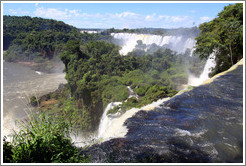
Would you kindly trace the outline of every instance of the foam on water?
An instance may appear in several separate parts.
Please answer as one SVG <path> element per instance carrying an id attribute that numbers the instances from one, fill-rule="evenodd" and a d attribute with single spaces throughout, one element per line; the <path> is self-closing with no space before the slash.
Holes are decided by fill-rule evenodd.
<path id="1" fill-rule="evenodd" d="M 190 74 L 189 77 L 188 81 L 188 85 L 194 86 L 198 86 L 202 84 L 202 83 L 208 79 L 209 79 L 209 74 L 211 71 L 214 66 L 215 68 L 216 63 L 215 62 L 215 55 L 213 52 L 209 57 L 205 65 L 204 69 L 202 73 L 199 77 L 195 77 L 194 75 Z"/>
<path id="2" fill-rule="evenodd" d="M 206 130 L 205 129 L 199 132 L 192 133 L 187 130 L 185 130 L 177 128 L 176 130 L 175 128 L 175 133 L 179 136 L 190 136 L 198 138 L 200 137 L 208 131 Z"/>
<path id="3" fill-rule="evenodd" d="M 111 127 L 111 123 L 110 119 L 107 115 L 107 114 L 109 110 L 114 108 L 116 106 L 122 104 L 122 102 L 112 102 L 108 104 L 102 116 L 99 126 L 98 132 L 98 136 L 99 138 L 106 134 L 107 133 L 107 129 Z"/>
<path id="4" fill-rule="evenodd" d="M 100 124 L 98 137 L 104 141 L 106 141 L 113 138 L 124 137 L 127 133 L 128 130 L 127 129 L 125 125 L 124 127 L 124 122 L 129 118 L 136 114 L 138 111 L 143 110 L 147 111 L 151 110 L 156 107 L 158 107 L 165 101 L 169 100 L 169 98 L 162 98 L 164 99 L 160 99 L 157 101 L 152 103 L 141 108 L 133 108 L 127 111 L 119 117 L 116 117 L 116 118 L 105 116 L 107 115 L 107 111 L 112 108 L 112 103 L 109 104 L 106 109 L 102 117 Z M 117 104 L 121 103 L 119 102 L 115 103 Z"/>
<path id="5" fill-rule="evenodd" d="M 43 73 L 39 71 L 35 71 L 37 74 L 42 75 Z"/>

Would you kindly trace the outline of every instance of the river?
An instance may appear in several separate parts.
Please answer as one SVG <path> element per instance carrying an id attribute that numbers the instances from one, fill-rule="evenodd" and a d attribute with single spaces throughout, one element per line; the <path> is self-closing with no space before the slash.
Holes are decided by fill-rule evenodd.
<path id="1" fill-rule="evenodd" d="M 239 65 L 235 69 L 221 75 L 209 83 L 201 85 L 174 97 L 169 100 L 165 101 L 157 107 L 147 111 L 143 109 L 127 119 L 124 123 L 127 129 L 125 137 L 110 139 L 100 144 L 94 145 L 80 153 L 90 156 L 90 162 L 101 163 L 107 162 L 112 163 L 135 163 L 142 162 L 147 163 L 151 162 L 158 163 L 233 163 L 243 163 L 243 148 L 244 144 L 243 133 L 243 114 L 243 64 L 241 59 Z"/>
<path id="2" fill-rule="evenodd" d="M 65 77 L 65 73 L 60 72 L 48 74 L 37 71 L 32 70 L 28 67 L 19 64 L 13 63 L 3 62 L 3 108 L 2 112 L 3 118 L 3 128 L 2 133 L 4 137 L 12 133 L 13 133 L 13 129 L 18 130 L 17 126 L 15 124 L 15 120 L 21 120 L 26 117 L 26 112 L 29 113 L 30 111 L 30 106 L 27 105 L 31 96 L 40 96 L 49 92 L 56 90 L 61 83 L 66 83 Z"/>

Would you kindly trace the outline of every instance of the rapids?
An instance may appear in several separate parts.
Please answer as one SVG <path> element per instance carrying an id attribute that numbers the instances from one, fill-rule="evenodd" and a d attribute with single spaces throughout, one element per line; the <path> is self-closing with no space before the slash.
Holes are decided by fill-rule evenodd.
<path id="1" fill-rule="evenodd" d="M 159 107 L 153 108 L 148 111 L 140 110 L 133 116 L 127 119 L 123 124 L 128 130 L 124 138 L 114 138 L 100 144 L 96 144 L 81 152 L 81 154 L 90 155 L 90 162 L 103 163 L 101 162 L 118 163 L 153 162 L 157 163 L 161 162 L 178 163 L 196 163 L 200 162 L 207 163 L 214 162 L 224 163 L 226 162 L 243 163 L 243 85 L 243 66 L 242 64 L 234 69 L 217 77 L 210 83 L 201 85 L 174 97 L 160 104 Z"/>

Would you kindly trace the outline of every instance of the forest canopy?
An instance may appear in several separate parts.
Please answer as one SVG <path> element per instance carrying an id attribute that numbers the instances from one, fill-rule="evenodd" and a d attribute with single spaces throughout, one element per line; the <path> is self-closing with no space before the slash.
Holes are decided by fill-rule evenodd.
<path id="1" fill-rule="evenodd" d="M 50 19 L 45 19 L 37 17 L 33 17 L 25 16 L 21 17 L 15 16 L 3 16 L 3 30 L 4 50 L 7 50 L 4 58 L 8 61 L 20 61 L 18 60 L 26 61 L 43 62 L 48 59 L 50 60 L 55 58 L 59 60 L 60 53 L 64 51 L 64 47 L 66 43 L 70 40 L 79 40 L 82 42 L 87 42 L 93 40 L 102 40 L 107 37 L 98 34 L 94 34 L 80 33 L 78 29 L 63 22 Z"/>
<path id="2" fill-rule="evenodd" d="M 243 56 L 243 3 L 235 3 L 237 4 L 225 6 L 223 11 L 218 14 L 218 17 L 209 22 L 201 24 L 199 27 L 200 32 L 198 37 L 196 39 L 197 43 L 195 52 L 202 58 L 208 58 L 210 54 L 215 53 L 216 66 L 213 70 L 212 76 L 213 75 L 226 70 L 231 66 L 240 60 Z"/>

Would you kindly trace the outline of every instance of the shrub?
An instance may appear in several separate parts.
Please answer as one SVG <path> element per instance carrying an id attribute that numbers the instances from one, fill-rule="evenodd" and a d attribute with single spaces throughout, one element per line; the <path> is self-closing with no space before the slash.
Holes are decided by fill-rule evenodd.
<path id="1" fill-rule="evenodd" d="M 38 104 L 38 100 L 35 96 L 31 96 L 30 101 L 31 106 L 37 106 Z"/>
<path id="2" fill-rule="evenodd" d="M 120 106 L 115 106 L 115 107 L 109 110 L 108 109 L 107 115 L 112 114 L 114 114 L 118 112 L 120 108 Z"/>
<path id="3" fill-rule="evenodd" d="M 3 149 L 4 162 L 23 163 L 32 163 L 65 162 L 88 162 L 88 159 L 83 156 L 79 156 L 79 149 L 74 146 L 69 135 L 71 128 L 72 124 L 63 117 L 65 116 L 49 116 L 41 113 L 36 117 L 33 115 L 30 116 L 29 121 L 23 122 L 20 123 L 20 131 L 14 133 L 12 142 L 8 142 L 4 139 L 4 151 Z"/>
<path id="4" fill-rule="evenodd" d="M 140 86 L 140 87 L 134 89 L 137 94 L 137 95 L 142 96 L 144 96 L 146 92 L 147 88 L 145 87 Z"/>
<path id="5" fill-rule="evenodd" d="M 6 163 L 10 163 L 12 161 L 12 157 L 13 153 L 12 150 L 13 146 L 8 142 L 5 140 L 8 138 L 4 137 L 3 142 L 3 155 L 4 153 L 3 158 L 3 162 Z"/>

